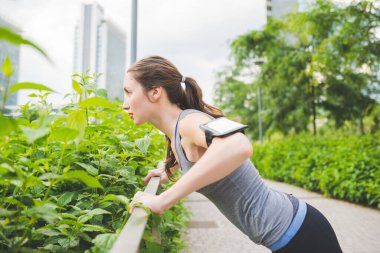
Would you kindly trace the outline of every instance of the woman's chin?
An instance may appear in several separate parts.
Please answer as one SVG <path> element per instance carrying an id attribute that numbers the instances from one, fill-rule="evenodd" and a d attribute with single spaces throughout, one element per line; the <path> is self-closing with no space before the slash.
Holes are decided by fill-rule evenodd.
<path id="1" fill-rule="evenodd" d="M 139 125 L 141 125 L 145 122 L 140 122 L 139 120 L 135 119 L 133 119 L 134 124 L 138 126 Z"/>
<path id="2" fill-rule="evenodd" d="M 146 123 L 147 123 L 147 121 L 140 118 L 137 118 L 133 117 L 132 119 L 135 125 L 140 126 L 138 125 L 142 125 Z"/>

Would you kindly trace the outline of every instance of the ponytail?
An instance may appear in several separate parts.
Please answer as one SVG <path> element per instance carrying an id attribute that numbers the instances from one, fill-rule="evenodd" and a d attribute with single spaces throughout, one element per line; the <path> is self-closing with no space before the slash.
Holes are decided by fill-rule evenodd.
<path id="1" fill-rule="evenodd" d="M 197 83 L 194 79 L 190 77 L 186 77 L 185 82 L 186 86 L 185 93 L 186 105 L 187 105 L 185 109 L 195 109 L 206 113 L 216 118 L 223 116 L 223 114 L 221 110 L 206 103 L 202 100 L 203 94 L 201 89 Z"/>

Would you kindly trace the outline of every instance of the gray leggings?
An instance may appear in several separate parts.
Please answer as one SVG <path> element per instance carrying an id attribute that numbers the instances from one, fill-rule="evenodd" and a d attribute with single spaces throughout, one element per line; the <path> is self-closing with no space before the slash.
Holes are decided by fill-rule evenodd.
<path id="1" fill-rule="evenodd" d="M 335 233 L 332 227 L 328 221 L 323 214 L 313 207 L 307 204 L 307 211 L 305 219 L 299 230 L 291 241 L 284 247 L 274 252 L 275 253 L 342 253 L 340 246 Z"/>

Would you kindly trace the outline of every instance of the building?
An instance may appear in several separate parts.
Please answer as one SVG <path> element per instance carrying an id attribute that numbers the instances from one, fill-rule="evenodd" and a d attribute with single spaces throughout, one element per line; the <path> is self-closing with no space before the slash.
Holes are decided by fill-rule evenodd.
<path id="1" fill-rule="evenodd" d="M 299 7 L 299 4 L 297 0 L 266 0 L 266 6 L 267 18 L 270 17 L 280 18 L 283 17 L 291 12 L 293 12 L 298 11 Z"/>
<path id="2" fill-rule="evenodd" d="M 12 64 L 13 70 L 13 74 L 10 80 L 10 84 L 17 83 L 19 78 L 20 54 L 20 46 L 18 45 L 11 44 L 5 41 L 0 40 L 0 67 L 1 67 L 7 55 L 10 57 Z M 0 26 L 6 27 L 17 33 L 21 33 L 21 30 L 18 28 L 4 17 L 0 15 Z M 17 106 L 17 93 L 12 93 L 7 99 L 7 104 L 6 102 L 7 107 L 11 106 Z M 0 87 L 4 89 L 7 82 L 7 79 L 0 70 Z M 2 91 L 0 93 L 2 96 Z"/>
<path id="3" fill-rule="evenodd" d="M 75 28 L 74 57 L 74 72 L 80 74 L 90 70 L 91 74 L 95 72 L 101 74 L 97 82 L 97 87 L 106 89 L 108 93 L 108 98 L 113 99 L 117 98 L 121 100 L 123 99 L 122 87 L 124 74 L 126 66 L 126 36 L 118 27 L 109 20 L 105 19 L 103 8 L 95 2 L 90 4 L 82 4 L 81 15 L 78 25 Z"/>

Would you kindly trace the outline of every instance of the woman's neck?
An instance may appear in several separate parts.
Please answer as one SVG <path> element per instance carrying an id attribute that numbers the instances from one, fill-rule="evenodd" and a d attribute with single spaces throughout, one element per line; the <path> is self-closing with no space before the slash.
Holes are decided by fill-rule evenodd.
<path id="1" fill-rule="evenodd" d="M 173 144 L 174 133 L 176 124 L 179 116 L 182 111 L 178 106 L 174 105 L 170 105 L 165 108 L 166 109 L 161 109 L 157 108 L 157 111 L 154 118 L 152 118 L 151 123 L 168 137 L 171 141 Z"/>

